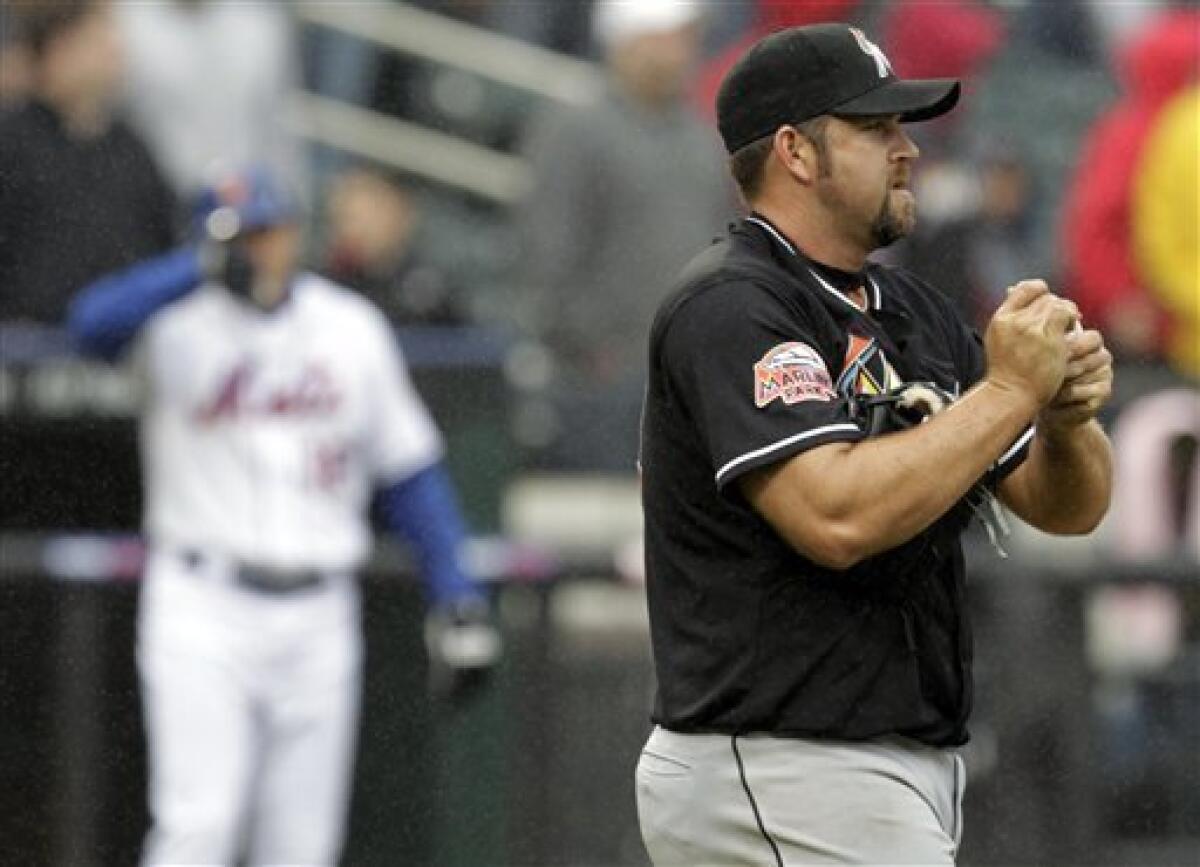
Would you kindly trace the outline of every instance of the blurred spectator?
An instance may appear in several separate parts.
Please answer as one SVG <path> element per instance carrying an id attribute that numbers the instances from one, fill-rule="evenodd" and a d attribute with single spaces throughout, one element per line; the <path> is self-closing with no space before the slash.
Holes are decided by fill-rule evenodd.
<path id="1" fill-rule="evenodd" d="M 590 47 L 589 32 L 593 0 L 556 0 L 552 3 L 505 2 L 505 0 L 417 0 L 414 4 L 442 14 L 484 27 L 564 53 L 579 55 L 586 54 Z"/>
<path id="2" fill-rule="evenodd" d="M 1097 5 L 1133 5 L 1112 3 L 1096 3 L 1091 0 L 1054 0 L 1054 2 L 1034 2 L 1025 4 L 1016 19 L 1017 38 L 1045 53 L 1081 66 L 1094 67 L 1101 65 L 1106 59 L 1099 33 L 1099 26 L 1092 12 Z"/>
<path id="3" fill-rule="evenodd" d="M 999 11 L 974 0 L 941 0 L 933 4 L 926 0 L 897 0 L 887 5 L 882 22 L 884 48 L 898 75 L 904 78 L 955 78 L 963 81 L 965 89 L 971 90 L 979 73 L 999 50 L 1005 38 L 1005 20 Z M 963 122 L 963 112 L 949 112 L 928 124 L 914 125 L 911 134 L 922 148 L 927 159 L 937 152 L 945 152 L 954 142 L 953 135 Z M 930 34 L 937 34 L 937 39 L 930 39 Z"/>
<path id="4" fill-rule="evenodd" d="M 557 468 L 634 472 L 638 422 L 645 370 L 640 344 L 673 273 L 733 215 L 733 198 L 717 143 L 684 101 L 699 47 L 699 3 L 647 0 L 637 3 L 602 3 L 596 8 L 595 31 L 606 52 L 611 86 L 592 104 L 564 109 L 540 117 L 529 134 L 527 149 L 534 173 L 534 188 L 521 214 L 526 248 L 527 323 L 545 342 L 559 361 L 554 395 L 559 426 L 557 442 L 546 457 Z"/>
<path id="5" fill-rule="evenodd" d="M 1169 318 L 1167 351 L 1170 364 L 1179 372 L 1200 381 L 1200 86 L 1194 86 L 1174 98 L 1158 115 L 1143 147 L 1134 182 L 1132 224 L 1135 259 L 1140 276 Z M 1200 33 L 1197 54 L 1200 58 Z"/>
<path id="6" fill-rule="evenodd" d="M 72 294 L 94 277 L 170 247 L 173 242 L 174 199 L 150 155 L 138 137 L 113 112 L 122 66 L 121 44 L 108 0 L 58 0 L 52 3 L 19 2 L 11 6 L 31 54 L 33 77 L 32 99 L 0 118 L 0 319 L 26 319 L 50 324 L 60 322 Z"/>
<path id="7" fill-rule="evenodd" d="M 1180 10 L 1164 14 L 1128 45 L 1121 59 L 1124 97 L 1095 123 L 1081 149 L 1064 207 L 1062 230 L 1067 283 L 1085 318 L 1105 331 L 1113 351 L 1127 358 L 1161 357 L 1165 350 L 1167 319 L 1161 306 L 1147 290 L 1134 265 L 1131 231 L 1131 200 L 1134 176 L 1147 132 L 1169 98 L 1196 78 L 1200 44 L 1200 11 Z"/>
<path id="8" fill-rule="evenodd" d="M 0 109 L 7 105 L 18 102 L 26 97 L 32 87 L 32 75 L 31 60 L 27 46 L 18 34 L 10 0 L 0 0 Z"/>
<path id="9" fill-rule="evenodd" d="M 463 315 L 451 279 L 444 270 L 425 258 L 417 241 L 420 219 L 416 202 L 408 192 L 381 175 L 365 170 L 351 170 L 337 177 L 331 185 L 327 208 L 328 243 L 324 266 L 325 274 L 335 281 L 359 290 L 379 305 L 394 323 L 448 324 L 462 321 Z"/>
<path id="10" fill-rule="evenodd" d="M 952 296 L 967 320 L 982 329 L 1004 297 L 1004 288 L 1029 277 L 1028 251 L 1032 226 L 1033 179 L 1023 158 L 1015 151 L 998 149 L 983 158 L 980 166 L 976 205 L 965 213 L 940 222 L 929 221 L 927 229 L 919 228 L 905 245 L 902 256 L 905 266 L 924 275 Z"/>
<path id="11" fill-rule="evenodd" d="M 710 120 L 715 120 L 715 97 L 721 82 L 737 60 L 755 43 L 768 33 L 794 26 L 833 21 L 856 23 L 856 16 L 863 5 L 859 0 L 802 0 L 798 2 L 783 0 L 758 0 L 753 3 L 753 24 L 744 35 L 720 51 L 717 56 L 705 63 L 697 77 L 693 95 L 700 112 Z"/>
<path id="12" fill-rule="evenodd" d="M 451 63 L 438 63 L 403 52 L 384 52 L 377 60 L 374 82 L 374 105 L 381 111 L 487 147 L 509 152 L 515 149 L 530 107 L 531 95 Z M 527 28 L 528 19 L 551 22 L 573 4 L 518 4 L 491 2 L 487 0 L 429 0 L 413 5 L 429 7 L 425 10 L 405 10 L 421 16 L 431 13 L 446 19 L 452 30 L 474 29 L 484 38 L 497 35 L 535 38 L 540 35 L 537 27 Z M 407 16 L 399 16 L 395 26 L 403 26 Z"/>
<path id="13" fill-rule="evenodd" d="M 1001 46 L 1005 33 L 1004 21 L 998 11 L 974 0 L 942 0 L 936 4 L 921 0 L 896 0 L 887 6 L 884 23 L 884 46 L 897 74 L 903 78 L 935 78 L 944 77 L 970 79 L 984 62 Z M 931 33 L 937 33 L 936 41 L 929 38 Z"/>
<path id="14" fill-rule="evenodd" d="M 1049 41 L 1040 37 L 1032 21 L 1038 17 L 1041 3 L 991 4 L 1004 13 L 1006 37 L 995 56 L 976 70 L 975 80 L 969 84 L 976 96 L 956 112 L 955 141 L 949 143 L 954 149 L 986 147 L 999 133 L 1005 141 L 1018 142 L 1037 189 L 1049 193 L 1033 202 L 1031 245 L 1028 251 L 1028 272 L 1053 276 L 1059 273 L 1062 251 L 1059 235 L 1061 193 L 1076 170 L 1079 141 L 1101 112 L 1113 102 L 1116 87 L 1108 70 L 1056 52 Z M 931 156 L 941 143 L 924 140 L 924 158 Z"/>
<path id="15" fill-rule="evenodd" d="M 298 83 L 297 45 L 292 23 L 283 4 L 250 0 L 231 3 L 214 0 L 160 0 L 156 2 L 125 2 L 117 4 L 119 21 L 129 49 L 126 91 L 132 121 L 148 141 L 178 192 L 189 196 L 207 184 L 218 167 L 266 161 L 277 167 L 294 189 L 308 191 L 307 169 L 300 144 L 283 123 L 287 97 Z"/>
<path id="16" fill-rule="evenodd" d="M 1111 2 L 1089 3 L 1089 9 L 1095 28 L 1103 40 L 1109 55 L 1113 57 L 1118 56 L 1121 49 L 1131 36 L 1139 32 L 1153 19 L 1160 14 L 1165 4 L 1160 0 L 1139 0 L 1139 2 L 1129 2 L 1123 3 Z"/>

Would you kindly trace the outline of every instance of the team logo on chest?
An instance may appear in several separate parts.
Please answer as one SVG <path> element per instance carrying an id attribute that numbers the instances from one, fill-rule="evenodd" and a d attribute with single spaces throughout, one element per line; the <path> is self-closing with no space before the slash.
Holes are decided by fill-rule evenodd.
<path id="1" fill-rule="evenodd" d="M 343 395 L 331 373 L 320 363 L 305 364 L 289 378 L 267 382 L 257 375 L 258 369 L 251 361 L 243 359 L 219 378 L 217 387 L 212 395 L 201 403 L 196 416 L 201 423 L 209 423 L 246 416 L 310 417 L 331 415 L 341 406 Z"/>
<path id="2" fill-rule="evenodd" d="M 755 404 L 761 409 L 777 399 L 788 405 L 810 400 L 828 400 L 835 396 L 829 373 L 821 356 L 810 346 L 801 342 L 786 342 L 773 347 L 754 365 L 755 381 Z"/>
<path id="3" fill-rule="evenodd" d="M 858 335 L 850 334 L 843 367 L 836 386 L 837 394 L 847 398 L 863 395 L 877 395 L 884 394 L 901 384 L 901 380 L 874 339 Z"/>

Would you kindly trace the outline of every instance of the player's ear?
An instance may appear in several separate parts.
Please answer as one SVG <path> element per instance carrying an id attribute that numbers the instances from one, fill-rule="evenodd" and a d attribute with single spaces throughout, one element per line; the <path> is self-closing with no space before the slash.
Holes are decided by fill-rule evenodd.
<path id="1" fill-rule="evenodd" d="M 792 126 L 784 125 L 776 131 L 773 142 L 773 150 L 776 158 L 792 177 L 804 185 L 812 185 L 819 176 L 819 156 L 816 148 L 812 141 Z"/>

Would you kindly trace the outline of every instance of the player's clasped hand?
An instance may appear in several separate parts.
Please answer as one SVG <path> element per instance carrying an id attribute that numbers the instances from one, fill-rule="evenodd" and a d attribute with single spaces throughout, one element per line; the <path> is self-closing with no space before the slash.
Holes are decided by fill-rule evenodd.
<path id="1" fill-rule="evenodd" d="M 1083 424 L 1095 417 L 1111 397 L 1113 384 L 1112 355 L 1106 347 L 1101 334 L 1095 330 L 1078 330 L 1066 336 L 1069 353 L 1063 384 L 1049 405 L 1044 408 L 1039 419 L 1039 427 L 1061 430 Z"/>
<path id="2" fill-rule="evenodd" d="M 1066 335 L 1079 319 L 1078 309 L 1073 303 L 1053 295 L 1044 280 L 1025 280 L 1010 288 L 1008 296 L 993 316 L 986 333 L 985 344 L 988 361 L 988 380 L 1001 387 L 1031 397 L 1039 409 L 1048 405 L 1060 391 L 1067 373 L 1070 350 Z"/>

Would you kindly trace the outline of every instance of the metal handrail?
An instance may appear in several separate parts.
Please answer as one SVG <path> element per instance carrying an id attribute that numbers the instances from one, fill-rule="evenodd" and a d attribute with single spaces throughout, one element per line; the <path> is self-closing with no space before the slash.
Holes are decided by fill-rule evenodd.
<path id="1" fill-rule="evenodd" d="M 288 107 L 288 125 L 307 139 L 509 205 L 519 201 L 525 194 L 531 182 L 530 169 L 524 160 L 428 128 L 343 102 L 306 92 L 294 92 Z"/>
<path id="2" fill-rule="evenodd" d="M 402 3 L 306 0 L 292 6 L 299 22 L 334 29 L 388 49 L 468 72 L 555 101 L 578 104 L 586 101 L 602 87 L 603 74 L 595 63 L 579 60 Z M 306 139 L 506 205 L 514 204 L 526 194 L 532 181 L 529 167 L 523 159 L 475 144 L 467 140 L 347 103 L 306 92 L 296 92 L 289 101 L 288 116 L 291 127 Z"/>
<path id="3" fill-rule="evenodd" d="M 601 86 L 602 74 L 596 64 L 576 59 L 496 33 L 401 3 L 304 0 L 293 7 L 300 21 L 341 31 L 390 49 L 477 74 L 491 80 L 559 101 L 576 103 L 584 101 Z"/>

